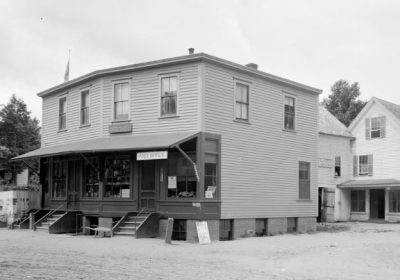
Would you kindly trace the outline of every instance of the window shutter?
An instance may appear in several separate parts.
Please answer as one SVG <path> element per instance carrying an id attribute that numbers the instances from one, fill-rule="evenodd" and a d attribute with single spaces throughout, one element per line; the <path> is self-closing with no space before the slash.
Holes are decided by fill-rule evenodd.
<path id="1" fill-rule="evenodd" d="M 386 136 L 386 117 L 384 116 L 382 116 L 380 121 L 381 127 L 381 138 L 385 138 Z"/>
<path id="2" fill-rule="evenodd" d="M 356 156 L 353 156 L 353 176 L 358 176 L 358 156 L 354 155 Z"/>
<path id="3" fill-rule="evenodd" d="M 365 137 L 366 139 L 370 139 L 370 120 L 371 119 L 367 118 L 365 120 Z"/>
<path id="4" fill-rule="evenodd" d="M 368 156 L 368 176 L 372 176 L 373 174 L 373 156 L 374 155 L 370 154 Z"/>

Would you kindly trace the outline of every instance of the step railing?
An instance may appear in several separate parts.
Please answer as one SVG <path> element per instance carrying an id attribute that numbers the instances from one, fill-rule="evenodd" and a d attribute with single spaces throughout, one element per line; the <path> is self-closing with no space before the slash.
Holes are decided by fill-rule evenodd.
<path id="1" fill-rule="evenodd" d="M 139 212 L 135 217 L 134 219 L 135 225 L 135 234 L 137 231 L 137 220 L 138 216 L 140 216 L 146 209 L 147 208 L 142 208 Z"/>
<path id="2" fill-rule="evenodd" d="M 44 221 L 46 219 L 50 216 L 54 214 L 55 212 L 59 210 L 63 207 L 64 207 L 64 204 L 60 205 L 56 208 L 57 209 L 52 210 L 48 213 L 42 217 L 37 221 L 33 224 L 33 230 L 36 230 L 37 225 Z"/>

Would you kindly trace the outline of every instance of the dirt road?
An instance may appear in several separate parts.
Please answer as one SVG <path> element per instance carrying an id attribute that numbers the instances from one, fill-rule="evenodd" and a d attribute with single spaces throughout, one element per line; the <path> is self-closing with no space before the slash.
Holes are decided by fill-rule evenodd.
<path id="1" fill-rule="evenodd" d="M 173 242 L 173 245 L 167 245 L 160 239 L 136 239 L 125 237 L 103 238 L 95 238 L 88 236 L 50 235 L 45 233 L 22 230 L 14 230 L 0 229 L 0 279 L 163 279 L 315 279 L 400 279 L 400 224 L 379 224 L 349 223 L 350 230 L 334 232 L 329 231 L 310 234 L 292 234 L 270 237 L 257 237 L 225 242 L 215 242 L 209 245 L 201 245 L 182 242 Z"/>

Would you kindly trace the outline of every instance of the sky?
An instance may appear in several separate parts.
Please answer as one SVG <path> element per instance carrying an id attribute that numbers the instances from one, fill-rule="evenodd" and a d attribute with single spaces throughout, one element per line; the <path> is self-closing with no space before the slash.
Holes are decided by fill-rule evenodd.
<path id="1" fill-rule="evenodd" d="M 194 47 L 196 52 L 202 52 L 241 64 L 256 63 L 260 70 L 324 90 L 319 99 L 327 97 L 334 82 L 341 79 L 359 83 L 362 100 L 369 100 L 372 95 L 400 105 L 400 84 L 397 80 L 400 73 L 400 1 L 338 0 L 333 1 L 245 0 L 167 0 L 129 0 L 98 1 L 68 0 L 0 0 L 0 106 L 7 103 L 11 95 L 15 94 L 26 102 L 33 116 L 41 120 L 41 98 L 35 94 L 63 82 L 70 49 L 70 79 L 101 69 L 184 55 L 188 54 L 187 48 Z"/>

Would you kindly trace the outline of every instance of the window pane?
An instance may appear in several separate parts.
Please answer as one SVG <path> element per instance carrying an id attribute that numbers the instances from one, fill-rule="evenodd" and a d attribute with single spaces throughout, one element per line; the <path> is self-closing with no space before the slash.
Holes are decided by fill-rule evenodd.
<path id="1" fill-rule="evenodd" d="M 88 106 L 89 104 L 89 92 L 90 91 L 86 90 L 82 92 L 81 95 L 81 107 L 83 108 Z"/>
<path id="2" fill-rule="evenodd" d="M 98 158 L 91 158 L 87 160 L 85 160 L 84 165 L 83 183 L 82 194 L 83 197 L 98 197 L 99 195 L 99 163 Z"/>
<path id="3" fill-rule="evenodd" d="M 123 101 L 128 101 L 129 99 L 129 86 L 128 88 L 129 84 L 128 83 L 125 83 L 121 84 L 121 97 Z"/>
<path id="4" fill-rule="evenodd" d="M 131 164 L 130 159 L 120 158 L 109 158 L 105 160 L 105 176 L 104 197 L 119 198 L 130 198 L 130 168 Z"/>
<path id="5" fill-rule="evenodd" d="M 235 90 L 236 91 L 235 96 L 235 100 L 237 101 L 241 101 L 242 96 L 241 93 L 241 88 L 239 84 L 237 84 Z"/>
<path id="6" fill-rule="evenodd" d="M 121 84 L 115 84 L 114 87 L 114 101 L 121 101 L 122 99 L 122 93 Z"/>
<path id="7" fill-rule="evenodd" d="M 248 103 L 248 88 L 247 86 L 243 86 L 242 89 L 242 102 L 247 103 Z"/>
<path id="8" fill-rule="evenodd" d="M 177 77 L 171 77 L 169 78 L 170 82 L 170 86 L 169 91 L 177 91 L 178 87 L 177 81 Z"/>
<path id="9" fill-rule="evenodd" d="M 162 93 L 162 96 L 165 95 L 165 92 L 169 92 L 170 91 L 169 82 L 169 78 L 162 78 L 162 91 L 161 89 Z"/>
<path id="10" fill-rule="evenodd" d="M 168 186 L 168 197 L 182 198 L 187 197 L 196 197 L 197 185 L 197 180 L 194 169 L 193 165 L 182 155 L 178 152 L 169 152 L 168 167 L 168 177 L 176 177 L 177 184 L 177 188 L 171 188 L 174 186 Z M 195 162 L 195 152 L 187 152 L 190 158 Z"/>
<path id="11" fill-rule="evenodd" d="M 247 120 L 248 120 L 248 105 L 244 104 L 242 104 L 242 114 L 241 118 Z"/>
<path id="12" fill-rule="evenodd" d="M 240 119 L 242 115 L 241 109 L 241 105 L 240 103 L 236 103 L 235 116 L 237 119 Z"/>

